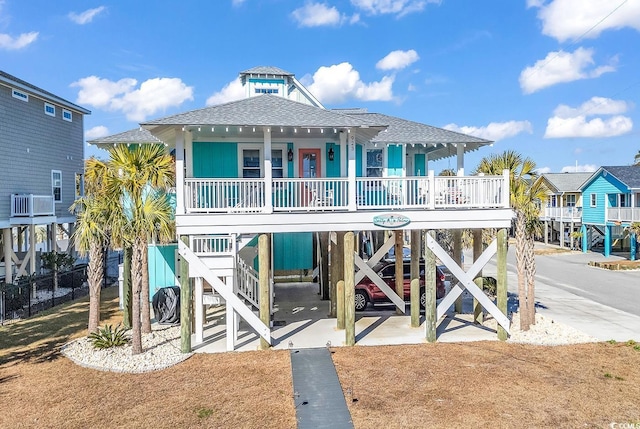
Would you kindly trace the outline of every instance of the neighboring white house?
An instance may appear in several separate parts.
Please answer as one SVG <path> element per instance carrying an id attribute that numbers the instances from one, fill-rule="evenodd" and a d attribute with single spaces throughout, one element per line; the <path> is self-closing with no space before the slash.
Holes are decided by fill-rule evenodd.
<path id="1" fill-rule="evenodd" d="M 56 225 L 64 225 L 69 233 L 76 218 L 69 212 L 69 208 L 78 194 L 82 192 L 83 158 L 83 118 L 89 111 L 40 88 L 0 70 L 0 148 L 2 155 L 0 162 L 0 226 L 3 244 L 0 250 L 0 277 L 9 282 L 17 276 L 35 272 L 37 263 L 35 240 L 35 229 L 36 225 L 47 226 L 49 250 L 55 242 Z"/>

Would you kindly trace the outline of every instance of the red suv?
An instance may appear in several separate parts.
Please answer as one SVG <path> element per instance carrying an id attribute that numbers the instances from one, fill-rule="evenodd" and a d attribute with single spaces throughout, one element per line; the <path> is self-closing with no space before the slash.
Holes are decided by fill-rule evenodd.
<path id="1" fill-rule="evenodd" d="M 364 277 L 355 287 L 355 307 L 356 311 L 362 311 L 366 309 L 369 303 L 375 303 L 390 302 L 387 296 L 368 277 Z M 395 262 L 389 261 L 383 261 L 375 265 L 373 269 L 391 289 L 395 290 Z M 442 299 L 445 295 L 445 275 L 439 267 L 436 267 L 436 299 Z M 410 262 L 404 261 L 404 277 L 403 281 L 404 291 L 404 301 L 410 300 Z M 424 275 L 425 277 L 425 267 L 424 262 L 420 262 L 420 307 L 424 308 L 426 300 Z"/>

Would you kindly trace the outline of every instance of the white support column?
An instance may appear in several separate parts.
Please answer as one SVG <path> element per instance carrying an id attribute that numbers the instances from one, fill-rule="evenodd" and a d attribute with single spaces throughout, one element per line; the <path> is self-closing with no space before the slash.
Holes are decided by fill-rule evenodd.
<path id="1" fill-rule="evenodd" d="M 435 208 L 435 174 L 433 170 L 428 170 L 428 184 L 429 190 L 428 197 L 429 199 L 428 206 L 431 210 Z"/>
<path id="2" fill-rule="evenodd" d="M 504 169 L 506 170 L 503 170 L 503 180 L 504 184 L 503 189 L 503 196 L 502 194 L 504 208 L 510 208 L 510 173 L 508 169 Z"/>
<path id="3" fill-rule="evenodd" d="M 458 143 L 457 145 L 456 143 L 457 159 L 457 175 L 459 176 L 463 176 L 464 174 L 464 151 L 465 145 L 462 143 Z"/>
<path id="4" fill-rule="evenodd" d="M 348 153 L 348 211 L 356 211 L 356 151 L 355 132 L 350 128 L 347 133 Z"/>
<path id="5" fill-rule="evenodd" d="M 273 183 L 272 182 L 273 177 L 272 170 L 272 156 L 271 131 L 270 127 L 264 127 L 264 170 L 265 192 L 265 213 L 273 213 L 272 187 Z"/>
<path id="6" fill-rule="evenodd" d="M 347 134 L 344 132 L 339 133 L 340 162 L 340 177 L 347 177 L 347 170 L 348 158 L 347 154 L 348 150 L 347 143 Z"/>
<path id="7" fill-rule="evenodd" d="M 29 247 L 28 251 L 30 255 L 29 268 L 29 274 L 34 274 L 36 271 L 36 235 L 35 233 L 36 225 L 31 224 L 33 225 L 29 225 Z"/>
<path id="8" fill-rule="evenodd" d="M 5 271 L 5 279 L 6 283 L 12 283 L 13 278 L 12 277 L 12 266 L 13 243 L 12 228 L 4 228 L 3 231 L 4 257 Z"/>
<path id="9" fill-rule="evenodd" d="M 203 289 L 203 281 L 202 277 L 195 277 L 194 280 L 195 316 L 195 340 L 196 344 L 201 344 L 203 341 L 204 317 Z"/>
<path id="10" fill-rule="evenodd" d="M 193 149 L 193 133 L 185 133 L 184 140 L 184 154 L 183 158 L 184 166 L 185 177 L 193 177 L 193 162 L 188 162 L 188 160 L 192 159 Z"/>
<path id="11" fill-rule="evenodd" d="M 232 306 L 227 304 L 226 307 L 226 347 L 227 351 L 234 351 L 236 342 L 238 335 L 239 323 L 239 319 L 236 312 L 234 311 Z M 236 288 L 235 287 L 234 276 L 228 276 L 225 280 L 226 286 L 235 293 Z"/>
<path id="12" fill-rule="evenodd" d="M 563 194 L 560 194 L 559 197 L 560 201 L 559 214 L 559 221 L 560 237 L 559 242 L 560 240 L 560 247 L 563 248 L 565 243 L 564 236 L 564 231 L 565 227 L 564 223 L 563 214 L 564 207 Z"/>
<path id="13" fill-rule="evenodd" d="M 175 173 L 176 193 L 176 215 L 185 214 L 184 195 L 185 190 L 184 163 L 184 136 L 185 132 L 177 129 L 176 134 L 176 169 Z"/>

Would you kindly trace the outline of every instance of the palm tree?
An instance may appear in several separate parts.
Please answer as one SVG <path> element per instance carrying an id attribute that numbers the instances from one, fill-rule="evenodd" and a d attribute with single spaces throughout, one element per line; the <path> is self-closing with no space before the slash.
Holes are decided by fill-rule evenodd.
<path id="1" fill-rule="evenodd" d="M 105 244 L 108 240 L 110 218 L 112 208 L 116 203 L 105 190 L 104 185 L 107 179 L 108 170 L 104 162 L 91 157 L 86 163 L 85 170 L 85 196 L 76 200 L 69 210 L 77 214 L 76 229 L 71 237 L 78 251 L 82 256 L 89 255 L 89 261 L 87 270 L 90 300 L 88 328 L 89 334 L 98 328 L 100 318 L 100 293 L 104 278 L 104 260 Z"/>
<path id="2" fill-rule="evenodd" d="M 174 184 L 173 160 L 165 151 L 163 145 L 148 145 L 130 147 L 119 145 L 110 150 L 109 168 L 112 172 L 107 188 L 114 195 L 118 195 L 120 200 L 118 218 L 119 227 L 114 232 L 114 243 L 132 245 L 132 345 L 134 354 L 142 353 L 141 332 L 151 332 L 149 297 L 149 287 L 144 285 L 143 272 L 147 255 L 147 244 L 153 240 L 168 241 L 174 237 L 173 230 L 172 210 L 165 192 Z"/>
<path id="3" fill-rule="evenodd" d="M 539 180 L 537 184 L 535 180 L 537 176 L 535 162 L 529 158 L 524 158 L 515 151 L 506 151 L 501 154 L 494 154 L 481 160 L 475 172 L 495 175 L 499 175 L 507 168 L 510 172 L 510 203 L 515 213 L 516 263 L 518 278 L 518 286 L 520 310 L 520 326 L 523 331 L 528 330 L 531 324 L 535 324 L 535 272 L 534 237 L 539 231 L 540 226 L 539 217 L 539 206 L 546 198 L 545 188 Z"/>

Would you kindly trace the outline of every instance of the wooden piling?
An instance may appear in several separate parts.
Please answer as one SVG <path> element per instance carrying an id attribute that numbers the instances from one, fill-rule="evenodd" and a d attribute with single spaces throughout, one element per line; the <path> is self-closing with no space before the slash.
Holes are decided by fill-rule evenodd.
<path id="1" fill-rule="evenodd" d="M 436 342 L 436 264 L 435 255 L 426 245 L 426 239 L 425 241 L 425 316 L 425 336 L 427 341 L 431 343 Z M 431 230 L 426 232 L 433 238 L 435 238 L 435 231 Z"/>
<path id="2" fill-rule="evenodd" d="M 402 230 L 394 230 L 395 236 L 395 291 L 398 296 L 402 299 L 404 299 L 404 272 L 403 249 L 404 239 Z M 404 315 L 404 312 L 400 309 L 396 307 L 396 314 L 400 315 Z"/>
<path id="3" fill-rule="evenodd" d="M 270 262 L 270 254 L 269 237 L 265 234 L 259 235 L 258 244 L 259 284 L 259 313 L 260 319 L 266 326 L 270 326 L 270 279 L 269 272 L 271 263 Z M 269 343 L 262 337 L 260 339 L 260 348 L 264 350 L 270 347 Z"/>
<path id="4" fill-rule="evenodd" d="M 336 286 L 341 281 L 345 279 L 344 269 L 345 265 L 345 250 L 344 246 L 345 238 L 345 232 L 337 232 L 336 258 L 337 260 L 336 275 Z M 336 290 L 336 309 L 337 325 L 338 329 L 344 329 L 345 323 L 345 292 L 340 293 Z"/>
<path id="5" fill-rule="evenodd" d="M 421 250 L 421 230 L 411 230 L 411 271 L 410 276 L 411 280 L 410 293 L 410 303 L 411 323 L 411 327 L 417 328 L 420 324 L 420 275 L 419 262 Z"/>
<path id="6" fill-rule="evenodd" d="M 191 344 L 192 326 L 192 291 L 191 282 L 189 276 L 189 268 L 188 263 L 184 258 L 180 257 L 179 259 L 180 275 L 180 313 L 181 335 L 181 353 L 190 353 L 192 350 Z M 181 236 L 181 240 L 188 246 L 189 242 L 188 236 Z"/>
<path id="7" fill-rule="evenodd" d="M 355 268 L 354 257 L 355 241 L 353 232 L 347 232 L 344 236 L 344 283 L 345 329 L 345 344 L 349 346 L 355 345 Z"/>

